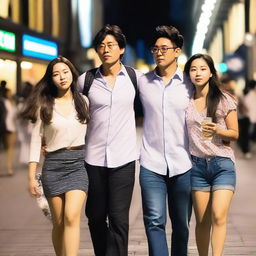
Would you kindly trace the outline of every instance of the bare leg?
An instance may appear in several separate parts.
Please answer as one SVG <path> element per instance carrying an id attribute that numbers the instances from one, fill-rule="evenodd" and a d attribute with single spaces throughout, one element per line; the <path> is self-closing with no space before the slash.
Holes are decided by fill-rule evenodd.
<path id="1" fill-rule="evenodd" d="M 80 220 L 82 208 L 86 197 L 86 193 L 84 191 L 78 190 L 74 190 L 66 192 L 65 197 L 65 204 L 64 225 L 64 241 L 65 255 L 68 256 L 77 256 L 80 242 Z"/>
<path id="2" fill-rule="evenodd" d="M 213 256 L 221 256 L 223 252 L 224 244 L 226 236 L 227 217 L 230 206 L 231 200 L 233 196 L 233 191 L 229 190 L 217 190 L 213 192 L 212 203 L 212 240 L 211 238 Z"/>
<path id="3" fill-rule="evenodd" d="M 199 256 L 208 256 L 209 244 L 210 240 L 211 222 L 211 193 L 209 192 L 197 191 L 193 191 L 192 194 L 193 200 L 193 204 L 196 220 L 196 231 L 195 229 L 196 237 L 196 241 L 199 254 Z"/>
<path id="4" fill-rule="evenodd" d="M 56 255 L 57 256 L 64 256 L 63 238 L 64 228 L 64 213 L 65 199 L 64 195 L 60 195 L 62 196 L 57 196 L 49 198 L 48 199 L 49 205 L 51 210 L 53 227 L 52 232 L 52 240 Z"/>

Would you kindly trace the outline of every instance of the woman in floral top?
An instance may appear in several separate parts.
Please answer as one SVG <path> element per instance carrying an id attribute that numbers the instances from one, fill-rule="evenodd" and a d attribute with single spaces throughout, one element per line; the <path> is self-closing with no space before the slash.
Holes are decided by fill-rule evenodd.
<path id="1" fill-rule="evenodd" d="M 212 256 L 221 256 L 223 251 L 226 234 L 226 229 L 227 217 L 231 201 L 235 188 L 236 178 L 234 162 L 235 162 L 233 150 L 230 146 L 230 141 L 238 139 L 238 125 L 236 107 L 236 102 L 230 95 L 222 92 L 219 88 L 220 83 L 217 74 L 212 58 L 205 54 L 196 54 L 189 59 L 185 66 L 185 72 L 189 77 L 195 88 L 194 97 L 190 102 L 187 110 L 186 117 L 189 139 L 189 147 L 193 162 L 193 167 L 191 171 L 191 179 L 193 203 L 196 219 L 196 239 L 198 250 L 200 256 L 208 256 L 209 243 L 211 239 Z M 202 123 L 206 117 L 211 117 L 213 121 L 208 121 L 202 127 Z"/>

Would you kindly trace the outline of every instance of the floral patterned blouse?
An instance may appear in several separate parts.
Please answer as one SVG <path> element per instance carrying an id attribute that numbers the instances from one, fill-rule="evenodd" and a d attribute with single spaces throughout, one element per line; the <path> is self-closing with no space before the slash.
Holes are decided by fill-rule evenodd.
<path id="1" fill-rule="evenodd" d="M 202 112 L 198 112 L 194 103 L 194 99 L 191 99 L 186 112 L 186 120 L 189 138 L 189 149 L 191 154 L 198 157 L 205 158 L 213 156 L 217 156 L 226 157 L 230 158 L 234 163 L 235 161 L 234 152 L 230 145 L 224 144 L 222 139 L 217 135 L 213 136 L 212 140 L 204 140 L 202 137 L 201 124 L 207 113 L 207 111 L 205 108 Z M 217 121 L 217 125 L 222 129 L 228 129 L 225 123 L 225 119 L 229 112 L 233 110 L 236 110 L 237 106 L 236 101 L 229 94 L 223 93 L 224 96 L 221 99 L 218 105 L 216 113 Z"/>

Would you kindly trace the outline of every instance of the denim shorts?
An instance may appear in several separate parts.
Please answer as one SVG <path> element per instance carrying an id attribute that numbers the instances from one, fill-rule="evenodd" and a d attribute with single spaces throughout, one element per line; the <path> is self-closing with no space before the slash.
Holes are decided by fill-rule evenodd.
<path id="1" fill-rule="evenodd" d="M 192 155 L 193 166 L 191 170 L 191 180 L 192 190 L 206 191 L 225 190 L 230 190 L 234 191 L 236 183 L 236 176 L 235 167 L 233 161 L 229 158 L 217 156 L 213 157 L 202 158 L 198 157 Z"/>

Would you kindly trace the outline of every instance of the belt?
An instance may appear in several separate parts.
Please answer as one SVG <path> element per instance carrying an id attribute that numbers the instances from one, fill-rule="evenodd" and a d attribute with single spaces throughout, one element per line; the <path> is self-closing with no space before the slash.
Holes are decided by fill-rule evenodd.
<path id="1" fill-rule="evenodd" d="M 61 148 L 61 149 L 72 150 L 79 150 L 84 148 L 84 145 L 79 145 L 81 146 L 73 146 Z"/>

